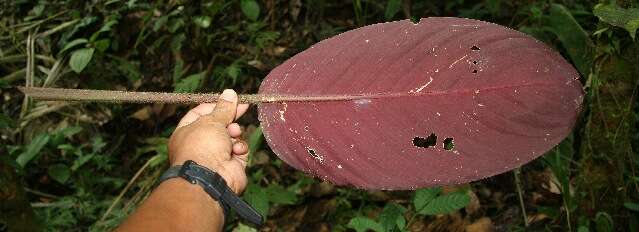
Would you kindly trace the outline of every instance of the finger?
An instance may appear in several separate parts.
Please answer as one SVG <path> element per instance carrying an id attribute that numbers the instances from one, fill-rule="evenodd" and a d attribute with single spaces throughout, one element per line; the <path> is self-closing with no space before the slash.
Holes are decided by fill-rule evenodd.
<path id="1" fill-rule="evenodd" d="M 238 123 L 231 123 L 227 128 L 229 135 L 234 138 L 240 137 L 242 133 L 242 130 Z"/>
<path id="2" fill-rule="evenodd" d="M 199 105 L 188 111 L 186 115 L 181 119 L 177 126 L 178 128 L 184 126 L 185 126 L 197 120 L 200 116 L 204 115 L 209 114 L 214 110 L 215 104 L 211 103 L 204 103 Z"/>
<path id="3" fill-rule="evenodd" d="M 248 155 L 250 154 L 246 154 L 242 155 L 234 155 L 231 159 L 239 163 L 242 167 L 246 167 L 248 163 Z"/>
<path id="4" fill-rule="evenodd" d="M 237 109 L 237 103 L 238 99 L 237 95 L 234 91 L 230 89 L 226 89 L 220 96 L 220 98 L 212 112 L 209 114 L 201 116 L 200 118 L 203 123 L 221 123 L 227 125 L 231 123 L 235 118 Z"/>
<path id="5" fill-rule="evenodd" d="M 232 147 L 232 153 L 236 155 L 243 155 L 247 153 L 248 151 L 248 146 L 245 142 L 240 140 L 240 141 L 235 142 Z"/>
<path id="6" fill-rule="evenodd" d="M 249 104 L 238 104 L 236 115 L 236 119 L 237 119 L 243 115 L 248 109 L 249 108 Z"/>

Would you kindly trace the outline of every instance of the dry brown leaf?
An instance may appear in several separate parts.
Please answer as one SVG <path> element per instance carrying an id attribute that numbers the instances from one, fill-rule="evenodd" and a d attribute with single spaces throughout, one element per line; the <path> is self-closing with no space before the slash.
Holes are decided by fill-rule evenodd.
<path id="1" fill-rule="evenodd" d="M 458 213 L 447 215 L 442 215 L 436 216 L 434 221 L 433 221 L 426 227 L 425 231 L 440 231 L 455 232 L 460 231 L 458 232 L 464 231 L 465 227 L 469 222 L 461 217 L 462 216 Z"/>
<path id="2" fill-rule="evenodd" d="M 530 215 L 527 218 L 527 220 L 529 224 L 533 224 L 533 223 L 541 221 L 549 217 L 545 214 L 541 213 L 538 214 Z"/>
<path id="3" fill-rule="evenodd" d="M 495 231 L 494 225 L 493 224 L 490 218 L 486 217 L 482 217 L 476 221 L 471 224 L 466 226 L 465 231 L 468 232 L 486 232 Z"/>
<path id="4" fill-rule="evenodd" d="M 150 118 L 152 113 L 151 107 L 149 106 L 145 106 L 137 111 L 131 115 L 130 114 L 130 118 L 134 118 L 140 120 L 140 121 L 144 121 Z"/>
<path id="5" fill-rule="evenodd" d="M 267 68 L 265 64 L 259 60 L 250 60 L 252 61 L 248 61 L 247 64 L 259 70 L 266 70 Z"/>
<path id="6" fill-rule="evenodd" d="M 552 193 L 559 194 L 561 194 L 561 188 L 558 183 L 559 183 L 558 179 L 557 178 L 550 168 L 546 168 L 543 172 L 542 175 L 547 178 L 545 178 L 544 182 L 542 182 L 541 187 L 547 190 Z"/>
<path id="7" fill-rule="evenodd" d="M 471 190 L 470 189 L 467 193 L 467 194 L 470 198 L 470 202 L 469 203 L 465 208 L 466 212 L 470 215 L 476 214 L 481 207 L 481 205 L 478 196 Z"/>
<path id="8" fill-rule="evenodd" d="M 335 190 L 335 186 L 328 182 L 324 181 L 322 182 L 313 184 L 311 188 L 311 195 L 318 198 L 323 196 L 328 195 L 334 192 Z"/>
<path id="9" fill-rule="evenodd" d="M 254 154 L 251 154 L 251 162 L 250 164 L 251 166 L 256 165 L 262 165 L 267 164 L 270 162 L 270 158 L 266 152 L 264 151 L 258 151 Z"/>

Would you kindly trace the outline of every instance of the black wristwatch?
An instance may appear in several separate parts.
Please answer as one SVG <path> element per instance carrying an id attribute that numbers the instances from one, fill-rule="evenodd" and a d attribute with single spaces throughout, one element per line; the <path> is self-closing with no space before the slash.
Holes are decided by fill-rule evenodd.
<path id="1" fill-rule="evenodd" d="M 231 209 L 242 218 L 257 227 L 263 226 L 263 217 L 252 207 L 236 195 L 228 186 L 224 179 L 217 173 L 203 166 L 199 165 L 195 162 L 191 160 L 187 160 L 183 165 L 178 165 L 170 167 L 160 178 L 160 182 L 172 178 L 181 177 L 193 184 L 198 184 L 214 199 L 219 202 L 224 211 L 225 217 L 227 219 Z"/>

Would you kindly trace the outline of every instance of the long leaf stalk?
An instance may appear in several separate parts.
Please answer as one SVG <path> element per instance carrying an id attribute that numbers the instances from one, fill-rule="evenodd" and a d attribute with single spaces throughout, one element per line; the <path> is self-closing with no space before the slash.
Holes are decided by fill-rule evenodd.
<path id="1" fill-rule="evenodd" d="M 124 103 L 157 103 L 180 104 L 189 104 L 215 102 L 218 100 L 220 94 L 214 93 L 179 93 L 157 92 L 143 92 L 121 91 L 78 89 L 52 88 L 30 87 L 18 87 L 18 89 L 28 96 L 36 100 L 65 101 L 78 101 L 101 102 Z M 371 95 L 330 95 L 308 96 L 286 95 L 258 94 L 239 94 L 239 102 L 253 104 L 268 102 L 318 101 L 330 101 L 351 100 L 380 97 Z"/>

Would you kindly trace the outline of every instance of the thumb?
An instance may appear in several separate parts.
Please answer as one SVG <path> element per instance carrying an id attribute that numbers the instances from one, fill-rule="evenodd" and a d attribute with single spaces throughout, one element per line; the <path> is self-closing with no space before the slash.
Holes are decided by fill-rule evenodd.
<path id="1" fill-rule="evenodd" d="M 231 89 L 226 89 L 220 96 L 216 105 L 212 112 L 208 114 L 201 117 L 201 121 L 207 123 L 221 123 L 226 126 L 231 123 L 234 119 L 236 114 L 237 108 L 238 97 L 235 91 Z"/>

